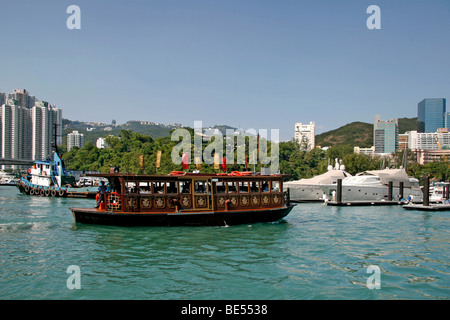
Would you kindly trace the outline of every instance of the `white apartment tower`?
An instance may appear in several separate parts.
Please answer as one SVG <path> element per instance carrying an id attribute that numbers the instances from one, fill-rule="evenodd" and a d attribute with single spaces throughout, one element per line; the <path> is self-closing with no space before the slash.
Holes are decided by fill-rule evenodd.
<path id="1" fill-rule="evenodd" d="M 35 104 L 31 110 L 32 124 L 32 159 L 35 160 L 46 159 L 51 157 L 54 145 L 55 131 L 55 124 L 58 138 L 58 130 L 60 133 L 62 120 L 62 113 L 60 109 L 54 107 L 43 101 L 40 101 Z"/>
<path id="2" fill-rule="evenodd" d="M 295 125 L 295 140 L 299 143 L 301 148 L 307 150 L 305 151 L 309 151 L 315 148 L 315 122 L 311 120 L 309 124 L 297 123 Z"/>
<path id="3" fill-rule="evenodd" d="M 24 89 L 16 89 L 14 92 L 7 95 L 0 92 L 0 157 L 5 158 L 31 160 L 45 160 L 51 157 L 54 143 L 55 125 L 58 130 L 57 135 L 59 139 L 58 143 L 61 143 L 62 117 L 62 111 L 47 103 L 36 99 L 32 96 Z"/>
<path id="4" fill-rule="evenodd" d="M 30 114 L 29 109 L 16 105 L 12 101 L 8 99 L 7 103 L 2 105 L 0 108 L 0 121 L 1 135 L 0 154 L 2 158 L 19 159 L 30 159 L 30 149 L 28 148 L 30 141 L 30 128 L 29 124 L 30 118 Z"/>
<path id="5" fill-rule="evenodd" d="M 84 135 L 80 133 L 77 131 L 73 131 L 73 132 L 68 134 L 67 137 L 67 151 L 71 151 L 69 150 L 73 147 L 76 146 L 80 148 L 84 147 Z"/>

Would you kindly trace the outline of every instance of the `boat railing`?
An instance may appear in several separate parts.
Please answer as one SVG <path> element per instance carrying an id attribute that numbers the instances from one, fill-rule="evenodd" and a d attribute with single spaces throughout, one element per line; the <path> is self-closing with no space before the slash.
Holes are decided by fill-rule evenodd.
<path id="1" fill-rule="evenodd" d="M 172 211 L 177 212 L 193 210 L 217 210 L 221 211 L 266 208 L 283 206 L 288 198 L 286 192 L 273 191 L 271 192 L 245 193 L 222 193 L 211 195 L 210 193 L 200 194 L 185 193 L 171 194 L 132 193 L 120 194 L 116 192 L 111 192 L 106 194 L 106 210 L 115 212 L 119 211 L 130 212 L 163 212 Z"/>

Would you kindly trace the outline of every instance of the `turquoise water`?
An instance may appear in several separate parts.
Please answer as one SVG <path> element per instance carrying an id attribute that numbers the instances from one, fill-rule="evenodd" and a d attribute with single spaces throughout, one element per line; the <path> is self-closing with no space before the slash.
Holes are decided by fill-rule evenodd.
<path id="1" fill-rule="evenodd" d="M 32 197 L 20 194 L 15 187 L 0 187 L 0 299 L 215 299 L 287 300 L 310 299 L 450 299 L 450 212 L 432 212 L 406 211 L 398 207 L 328 207 L 322 204 L 299 204 L 282 222 L 226 227 L 137 227 L 131 228 L 74 224 L 69 206 L 94 206 L 94 200 L 61 198 Z M 373 274 L 366 271 L 371 264 L 380 267 L 380 289 L 368 289 L 366 280 Z M 79 283 L 82 289 L 69 289 L 66 282 L 73 273 L 67 273 L 67 267 L 77 265 L 80 271 Z"/>

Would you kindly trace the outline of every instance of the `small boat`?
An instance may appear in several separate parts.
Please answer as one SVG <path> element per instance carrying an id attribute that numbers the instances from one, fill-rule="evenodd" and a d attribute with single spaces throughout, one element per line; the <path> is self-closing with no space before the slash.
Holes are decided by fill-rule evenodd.
<path id="1" fill-rule="evenodd" d="M 140 175 L 113 173 L 96 175 L 108 179 L 109 186 L 104 198 L 98 208 L 70 208 L 76 223 L 134 226 L 225 226 L 263 222 L 275 222 L 287 216 L 295 205 L 290 205 L 289 192 L 283 192 L 284 175 L 255 175 L 246 173 L 234 172 L 230 174 L 213 174 L 189 173 L 176 171 L 168 175 Z"/>
<path id="2" fill-rule="evenodd" d="M 0 185 L 5 186 L 15 186 L 19 180 L 14 178 L 15 177 L 4 177 L 0 178 Z"/>
<path id="3" fill-rule="evenodd" d="M 86 187 L 78 186 L 75 181 L 75 177 L 69 174 L 65 169 L 62 161 L 57 152 L 53 152 L 53 161 L 35 161 L 32 167 L 28 169 L 28 173 L 27 177 L 23 177 L 18 181 L 16 185 L 20 192 L 24 194 L 42 196 L 65 197 L 95 198 L 98 191 L 98 186 L 92 186 Z"/>
<path id="4" fill-rule="evenodd" d="M 430 185 L 429 190 L 429 201 L 432 202 L 443 202 L 448 199 L 446 197 L 446 188 L 448 188 L 449 184 L 448 182 L 434 182 Z"/>
<path id="5" fill-rule="evenodd" d="M 13 174 L 5 172 L 6 171 L 0 170 L 0 185 L 5 186 L 15 186 L 18 180 Z"/>

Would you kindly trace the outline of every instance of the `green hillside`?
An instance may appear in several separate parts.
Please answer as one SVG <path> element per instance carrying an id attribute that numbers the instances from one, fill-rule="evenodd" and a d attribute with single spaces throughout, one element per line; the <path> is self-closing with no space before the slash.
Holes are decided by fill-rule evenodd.
<path id="1" fill-rule="evenodd" d="M 348 144 L 353 146 L 366 147 L 371 147 L 373 144 L 373 124 L 361 122 L 353 122 L 336 129 L 316 135 L 316 145 L 324 147 L 325 146 L 333 146 L 341 144 Z M 399 133 L 405 133 L 406 131 L 417 130 L 417 118 L 398 118 L 399 126 Z"/>

